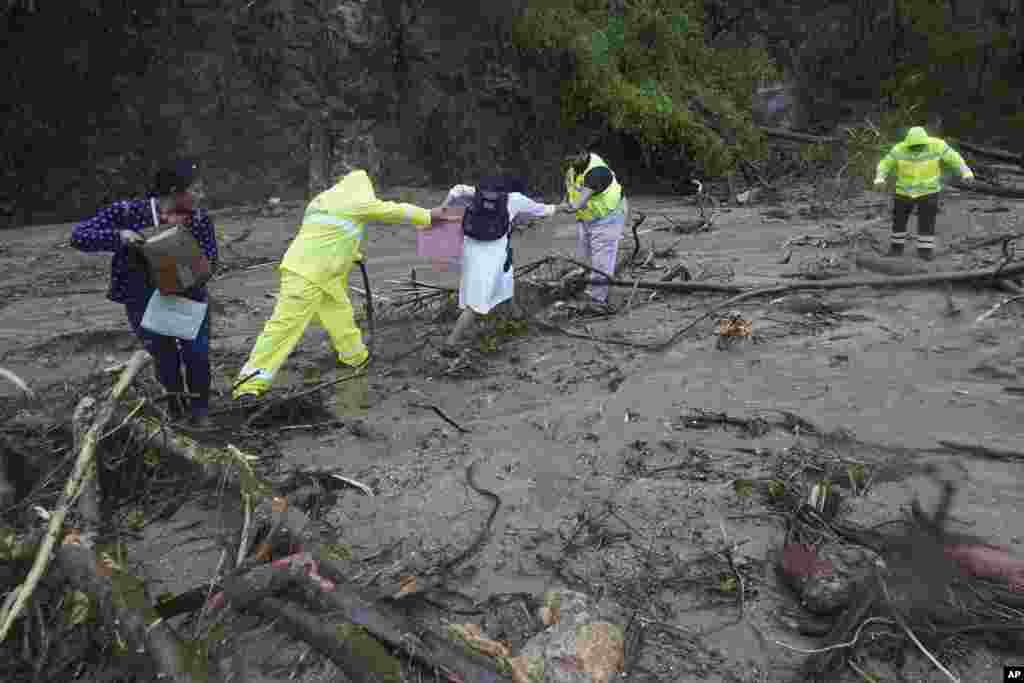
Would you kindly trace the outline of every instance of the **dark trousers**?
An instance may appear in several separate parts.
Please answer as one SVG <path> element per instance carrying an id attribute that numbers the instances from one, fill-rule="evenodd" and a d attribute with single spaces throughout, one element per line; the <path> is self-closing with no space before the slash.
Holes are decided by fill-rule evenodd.
<path id="1" fill-rule="evenodd" d="M 891 242 L 894 247 L 901 248 L 907 242 L 908 225 L 910 216 L 916 209 L 918 217 L 918 224 L 917 245 L 919 249 L 932 250 L 935 245 L 935 237 L 936 222 L 939 206 L 939 193 L 934 193 L 913 199 L 897 195 L 894 199 L 892 235 Z"/>
<path id="2" fill-rule="evenodd" d="M 203 416 L 208 412 L 211 383 L 211 374 L 209 354 L 209 312 L 204 320 L 196 338 L 190 341 L 157 334 L 143 328 L 141 324 L 148 302 L 148 298 L 141 303 L 126 304 L 127 316 L 134 332 L 154 359 L 158 379 L 168 393 L 181 394 L 184 390 L 180 368 L 184 364 L 189 393 L 198 396 L 186 402 L 193 416 Z"/>

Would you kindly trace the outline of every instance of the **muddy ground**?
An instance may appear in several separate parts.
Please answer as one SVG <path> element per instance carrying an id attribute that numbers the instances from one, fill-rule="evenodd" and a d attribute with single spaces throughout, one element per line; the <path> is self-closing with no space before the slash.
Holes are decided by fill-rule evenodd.
<path id="1" fill-rule="evenodd" d="M 857 289 L 756 300 L 738 306 L 758 338 L 727 350 L 716 348 L 715 319 L 698 325 L 664 354 L 571 338 L 532 327 L 525 336 L 499 338 L 497 349 L 475 354 L 469 372 L 449 374 L 430 346 L 400 360 L 372 366 L 364 406 L 352 409 L 352 385 L 342 384 L 326 404 L 345 424 L 321 429 L 271 429 L 278 467 L 332 469 L 373 486 L 375 498 L 347 490 L 325 517 L 357 558 L 378 556 L 364 565 L 365 577 L 427 567 L 457 553 L 475 535 L 490 506 L 465 485 L 465 467 L 478 459 L 479 483 L 503 499 L 489 542 L 459 581 L 459 591 L 478 601 L 496 593 L 541 592 L 548 587 L 576 581 L 667 628 L 651 628 L 632 680 L 793 681 L 805 656 L 775 642 L 810 650 L 819 642 L 796 634 L 790 624 L 798 604 L 773 572 L 769 553 L 783 542 L 783 519 L 758 497 L 740 495 L 735 481 L 787 473 L 813 483 L 813 467 L 801 477 L 799 464 L 859 463 L 878 474 L 863 495 L 848 497 L 842 514 L 867 525 L 900 517 L 915 495 L 932 502 L 938 491 L 923 467 L 934 464 L 961 485 L 953 516 L 962 529 L 1020 548 L 1024 518 L 1023 465 L 948 452 L 938 442 L 951 438 L 1024 453 L 1021 397 L 1004 389 L 1024 382 L 1019 329 L 1024 306 L 1012 303 L 979 325 L 975 319 L 1007 296 L 991 289 L 960 287 L 951 293 L 960 315 L 948 315 L 947 291 L 940 287 L 891 290 Z M 125 359 L 137 348 L 120 307 L 105 300 L 109 255 L 75 253 L 68 245 L 70 224 L 5 232 L 0 247 L 0 361 L 39 389 L 81 380 Z M 768 203 L 731 208 L 717 215 L 712 231 L 685 236 L 653 231 L 641 236 L 642 247 L 675 245 L 676 257 L 655 258 L 648 268 L 684 263 L 697 279 L 745 285 L 767 284 L 815 267 L 848 268 L 853 234 L 886 245 L 888 205 L 881 194 L 857 197 L 823 213 L 809 188 Z M 242 211 L 215 216 L 224 268 L 211 287 L 216 402 L 226 404 L 231 383 L 274 303 L 277 261 L 294 233 L 301 207 L 287 207 L 277 216 Z M 177 593 L 210 580 L 221 551 L 208 537 L 189 541 L 185 529 L 198 520 L 213 528 L 222 517 L 199 505 L 186 505 L 171 519 L 146 526 L 131 546 L 131 558 L 145 563 L 154 593 Z M 599 337 L 657 342 L 723 297 L 703 295 L 649 295 L 618 289 L 613 295 L 621 313 L 571 328 Z M 948 193 L 939 221 L 940 252 L 933 271 L 998 263 L 998 246 L 958 254 L 949 250 L 967 239 L 1017 229 L 1022 204 Z M 388 298 L 414 267 L 420 280 L 454 285 L 456 275 L 435 273 L 416 254 L 412 227 L 372 226 L 366 250 L 374 291 Z M 247 654 L 249 680 L 331 680 L 331 665 L 263 626 L 239 641 Z M 687 420 L 699 409 L 746 419 L 788 410 L 827 431 L 853 438 L 836 441 L 783 428 L 756 436 Z M 282 393 L 330 375 L 334 368 L 325 332 L 312 327 L 277 384 Z M 558 217 L 515 237 L 519 264 L 553 253 L 573 254 L 575 226 Z M 378 353 L 392 358 L 428 339 L 440 343 L 445 326 L 382 320 L 376 342 Z M 943 652 L 964 681 L 1000 681 L 1007 655 L 972 646 Z M 642 230 L 695 217 L 694 206 L 672 197 L 631 196 L 632 209 L 649 214 Z M 912 649 L 902 663 L 866 660 L 886 680 L 948 680 Z M 742 620 L 728 564 L 721 558 L 690 562 L 730 546 L 744 580 Z M 401 197 L 427 206 L 441 202 L 443 191 L 407 190 Z M 464 435 L 413 402 L 434 404 L 469 432 Z M 319 415 L 291 419 L 291 427 L 325 420 Z M 673 557 L 684 571 L 667 576 Z M 655 280 L 663 270 L 636 271 Z M 651 570 L 652 552 L 663 560 Z M 863 680 L 847 669 L 843 679 Z"/>

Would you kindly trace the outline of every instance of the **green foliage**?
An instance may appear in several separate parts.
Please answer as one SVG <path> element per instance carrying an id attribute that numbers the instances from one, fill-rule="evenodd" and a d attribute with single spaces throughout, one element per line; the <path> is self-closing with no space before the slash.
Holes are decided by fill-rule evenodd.
<path id="1" fill-rule="evenodd" d="M 569 128 L 598 115 L 610 128 L 633 136 L 648 150 L 680 149 L 709 175 L 719 174 L 731 169 L 738 156 L 758 157 L 763 149 L 749 117 L 749 104 L 758 80 L 776 76 L 776 69 L 766 53 L 753 48 L 710 48 L 704 40 L 702 3 L 695 1 L 637 0 L 626 5 L 623 16 L 609 16 L 607 4 L 576 0 L 560 0 L 528 8 L 513 30 L 518 45 L 545 54 L 570 56 L 575 67 L 571 78 L 562 86 L 562 123 Z"/>
<path id="2" fill-rule="evenodd" d="M 912 95 L 901 99 L 897 99 L 896 105 L 882 113 L 877 124 L 869 120 L 860 126 L 844 128 L 849 176 L 869 183 L 873 179 L 878 162 L 892 147 L 905 137 L 907 130 L 914 125 L 922 125 L 922 107 L 917 98 Z"/>

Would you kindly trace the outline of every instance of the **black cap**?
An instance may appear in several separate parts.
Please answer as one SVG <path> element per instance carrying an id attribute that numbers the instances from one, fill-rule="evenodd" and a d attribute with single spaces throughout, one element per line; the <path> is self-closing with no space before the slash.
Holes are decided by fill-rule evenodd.
<path id="1" fill-rule="evenodd" d="M 198 173 L 198 163 L 192 159 L 180 159 L 161 169 L 156 173 L 151 192 L 154 196 L 165 196 L 186 191 L 193 183 Z"/>

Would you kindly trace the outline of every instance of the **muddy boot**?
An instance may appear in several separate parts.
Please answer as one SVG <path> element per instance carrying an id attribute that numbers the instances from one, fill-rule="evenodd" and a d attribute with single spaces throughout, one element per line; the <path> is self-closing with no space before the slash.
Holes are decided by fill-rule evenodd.
<path id="1" fill-rule="evenodd" d="M 934 260 L 934 250 L 930 248 L 920 248 L 920 246 L 917 250 L 917 254 L 919 258 L 926 261 L 930 261 Z"/>
<path id="2" fill-rule="evenodd" d="M 444 347 L 450 349 L 457 347 L 459 340 L 465 336 L 474 323 L 476 315 L 470 308 L 465 308 L 461 313 L 454 327 L 444 343 Z"/>

